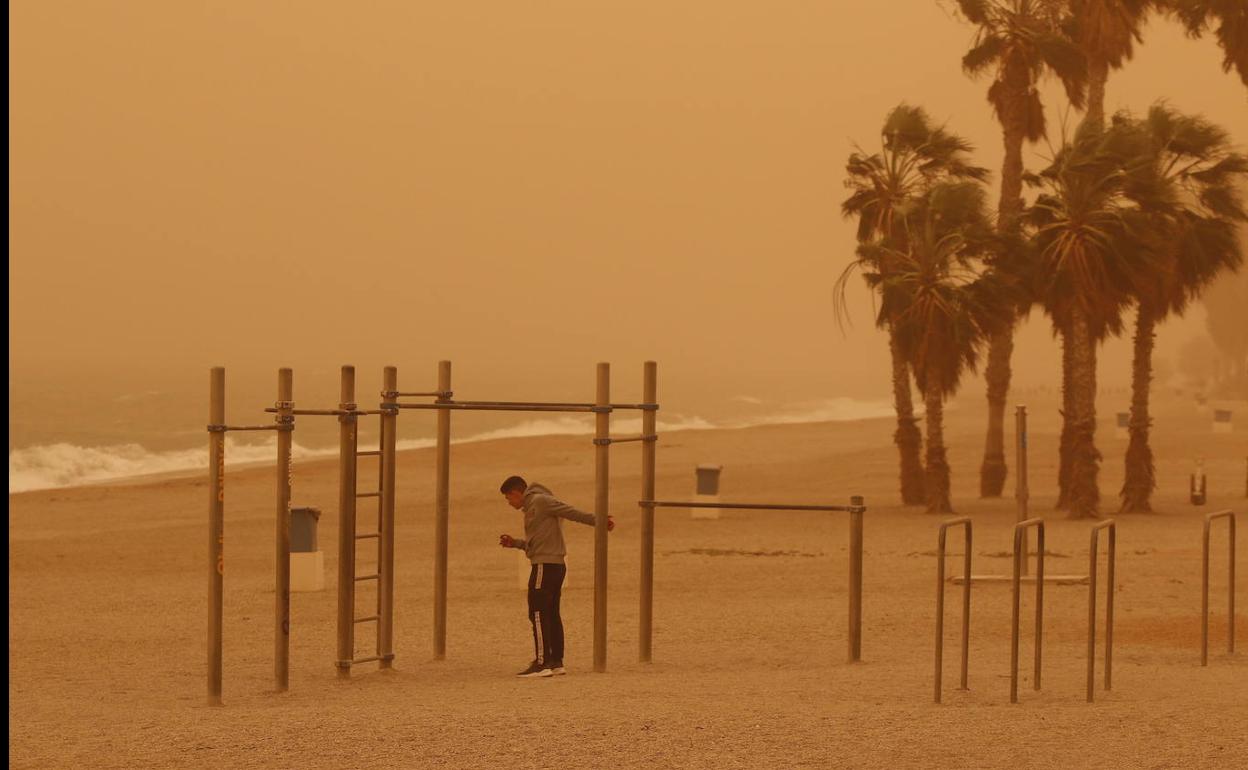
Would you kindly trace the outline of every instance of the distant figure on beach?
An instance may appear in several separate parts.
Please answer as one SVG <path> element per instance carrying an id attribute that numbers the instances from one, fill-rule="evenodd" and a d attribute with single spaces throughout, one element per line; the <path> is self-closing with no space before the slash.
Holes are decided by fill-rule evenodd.
<path id="1" fill-rule="evenodd" d="M 566 549 L 561 528 L 560 517 L 588 525 L 595 524 L 595 515 L 581 511 L 555 498 L 548 488 L 536 483 L 529 486 L 520 476 L 510 476 L 501 484 L 500 491 L 511 506 L 524 512 L 525 538 L 516 538 L 504 533 L 499 540 L 501 547 L 523 549 L 532 564 L 527 593 L 528 612 L 533 632 L 535 657 L 531 664 L 517 675 L 524 678 L 563 675 L 564 633 L 560 612 L 561 589 L 566 573 L 565 559 Z M 613 518 L 607 516 L 607 528 L 610 532 L 614 526 Z"/>

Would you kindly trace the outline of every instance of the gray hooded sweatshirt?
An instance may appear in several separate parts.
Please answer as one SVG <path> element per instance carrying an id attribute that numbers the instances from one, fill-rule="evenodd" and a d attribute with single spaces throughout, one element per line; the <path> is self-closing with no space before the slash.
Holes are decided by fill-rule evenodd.
<path id="1" fill-rule="evenodd" d="M 560 517 L 588 525 L 595 524 L 595 515 L 578 510 L 554 497 L 548 488 L 536 483 L 529 485 L 524 493 L 522 508 L 524 515 L 525 539 L 513 539 L 513 547 L 524 549 L 531 563 L 563 564 L 565 559 L 566 549 L 561 528 Z"/>

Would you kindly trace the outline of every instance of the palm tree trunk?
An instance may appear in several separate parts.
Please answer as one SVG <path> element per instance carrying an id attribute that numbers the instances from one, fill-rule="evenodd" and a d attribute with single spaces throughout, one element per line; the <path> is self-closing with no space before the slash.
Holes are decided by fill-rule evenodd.
<path id="1" fill-rule="evenodd" d="M 1085 118 L 1086 122 L 1100 129 L 1104 129 L 1104 106 L 1105 92 L 1109 69 L 1108 64 L 1102 57 L 1090 56 L 1088 63 L 1088 84 L 1087 107 Z"/>
<path id="2" fill-rule="evenodd" d="M 992 336 L 989 345 L 988 359 L 985 371 L 988 407 L 988 428 L 980 477 L 980 497 L 1001 497 L 1007 474 L 1004 447 L 1004 416 L 1011 375 L 1010 362 L 1013 346 L 1013 329 L 1007 329 Z"/>
<path id="3" fill-rule="evenodd" d="M 889 341 L 892 364 L 893 391 L 897 423 L 894 439 L 900 455 L 900 481 L 902 502 L 906 505 L 920 505 L 925 501 L 924 488 L 924 470 L 920 456 L 922 437 L 914 413 L 910 384 L 910 369 L 902 353 L 895 334 L 890 327 Z"/>
<path id="4" fill-rule="evenodd" d="M 1150 497 L 1156 485 L 1154 464 L 1149 439 L 1151 420 L 1149 413 L 1149 403 L 1151 376 L 1151 357 L 1154 345 L 1156 318 L 1156 313 L 1148 303 L 1141 302 L 1138 309 L 1134 348 L 1131 414 L 1129 424 L 1129 442 L 1125 459 L 1125 479 L 1120 495 L 1122 501 L 1120 513 L 1151 512 Z"/>
<path id="5" fill-rule="evenodd" d="M 1066 510 L 1069 506 L 1070 469 L 1071 465 L 1071 417 L 1074 413 L 1073 400 L 1074 391 L 1071 378 L 1075 366 L 1072 356 L 1073 346 L 1068 322 L 1065 328 L 1060 331 L 1062 350 L 1062 406 L 1060 412 L 1062 419 L 1062 424 L 1059 441 L 1058 498 L 1055 508 Z"/>
<path id="6" fill-rule="evenodd" d="M 937 378 L 932 376 L 927 378 L 927 384 L 925 390 L 925 412 L 927 437 L 926 458 L 926 491 L 927 513 L 952 513 L 950 498 L 950 472 L 943 440 L 943 395 Z"/>
<path id="7" fill-rule="evenodd" d="M 1013 324 L 990 338 L 985 376 L 988 406 L 988 425 L 984 456 L 980 471 L 980 497 L 1001 497 L 1008 471 L 1004 451 L 1004 417 L 1011 376 L 1010 359 L 1013 347 Z M 1022 209 L 1022 147 L 1024 139 L 1024 123 L 1017 107 L 1003 119 L 1004 149 L 1001 190 L 998 208 L 998 231 L 1004 234 L 1013 232 Z"/>
<path id="8" fill-rule="evenodd" d="M 1070 418 L 1071 440 L 1071 461 L 1069 481 L 1070 518 L 1098 518 L 1099 493 L 1098 480 L 1100 455 L 1095 445 L 1096 350 L 1084 309 L 1076 307 L 1070 315 L 1070 338 L 1072 364 L 1071 381 L 1073 393 Z"/>

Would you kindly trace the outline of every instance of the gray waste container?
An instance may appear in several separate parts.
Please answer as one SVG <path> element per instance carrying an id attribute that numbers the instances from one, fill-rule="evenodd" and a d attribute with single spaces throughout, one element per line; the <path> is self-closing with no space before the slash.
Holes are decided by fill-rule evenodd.
<path id="1" fill-rule="evenodd" d="M 312 507 L 291 508 L 290 540 L 292 552 L 308 553 L 318 551 L 317 524 L 321 513 L 320 509 Z"/>

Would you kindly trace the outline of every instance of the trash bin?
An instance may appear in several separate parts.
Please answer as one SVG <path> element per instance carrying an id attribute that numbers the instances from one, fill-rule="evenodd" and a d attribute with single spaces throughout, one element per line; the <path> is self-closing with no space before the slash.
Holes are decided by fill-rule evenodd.
<path id="1" fill-rule="evenodd" d="M 1198 460 L 1194 471 L 1189 478 L 1189 497 L 1191 504 L 1198 506 L 1206 504 L 1207 495 L 1206 476 L 1203 467 L 1203 460 Z"/>
<path id="2" fill-rule="evenodd" d="M 720 499 L 719 489 L 720 483 L 720 476 L 723 466 L 717 465 L 702 464 L 695 467 L 695 487 L 693 499 L 695 502 L 718 503 Z M 720 519 L 720 509 L 712 508 L 691 508 L 691 519 Z"/>
<path id="3" fill-rule="evenodd" d="M 313 507 L 297 507 L 290 510 L 290 583 L 292 592 L 310 592 L 324 590 L 325 585 L 323 552 L 319 550 L 317 527 L 321 511 Z"/>

